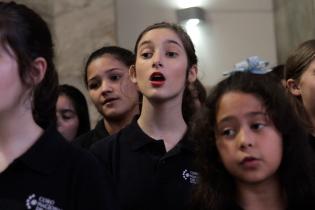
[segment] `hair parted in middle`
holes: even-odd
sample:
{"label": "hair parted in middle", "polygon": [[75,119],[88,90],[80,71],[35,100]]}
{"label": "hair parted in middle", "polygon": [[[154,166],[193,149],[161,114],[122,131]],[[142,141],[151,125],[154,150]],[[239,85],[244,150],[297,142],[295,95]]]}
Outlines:
{"label": "hair parted in middle", "polygon": [[[134,49],[135,56],[137,57],[139,43],[143,36],[148,32],[155,29],[169,29],[174,32],[176,33],[176,34],[180,39],[184,47],[187,57],[188,64],[186,73],[186,77],[188,77],[188,71],[193,65],[197,65],[198,61],[194,45],[190,37],[184,29],[179,25],[174,23],[164,22],[160,22],[148,26],[141,32],[136,41],[136,43]],[[193,98],[192,94],[188,87],[189,85],[188,81],[187,81],[183,96],[183,100],[182,107],[183,110],[187,110],[183,113],[184,120],[185,118],[186,123],[190,123],[195,112],[196,111],[194,107]]]}

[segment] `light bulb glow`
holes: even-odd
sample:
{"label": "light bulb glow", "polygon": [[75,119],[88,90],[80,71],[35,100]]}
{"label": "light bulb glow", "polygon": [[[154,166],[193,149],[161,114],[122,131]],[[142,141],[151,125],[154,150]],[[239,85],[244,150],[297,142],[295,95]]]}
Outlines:
{"label": "light bulb glow", "polygon": [[185,25],[187,28],[191,28],[198,25],[200,22],[200,20],[198,19],[190,19],[186,21]]}
{"label": "light bulb glow", "polygon": [[183,9],[185,8],[192,7],[201,6],[202,2],[202,0],[177,0],[177,3],[178,7]]}

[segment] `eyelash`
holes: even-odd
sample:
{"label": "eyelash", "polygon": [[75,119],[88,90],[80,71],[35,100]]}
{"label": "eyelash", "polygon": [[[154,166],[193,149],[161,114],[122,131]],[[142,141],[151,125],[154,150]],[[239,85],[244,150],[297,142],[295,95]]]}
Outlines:
{"label": "eyelash", "polygon": [[[235,129],[231,128],[224,128],[223,130],[219,131],[219,135],[225,137],[231,137],[235,136],[237,132],[236,133]],[[256,123],[252,123],[250,126],[250,128],[256,132],[259,131],[266,126],[266,123],[258,122]]]}
{"label": "eyelash", "polygon": [[62,117],[64,120],[68,120],[74,117],[71,116],[68,116],[62,115]]}
{"label": "eyelash", "polygon": [[[173,51],[168,51],[164,54],[168,57],[173,58],[178,56],[178,53]],[[149,52],[143,52],[145,53],[141,53],[141,57],[145,59],[148,59],[152,57],[153,55],[153,53]]]}
{"label": "eyelash", "polygon": [[[227,129],[225,129],[222,131],[220,133],[221,136],[230,137],[235,135],[236,133],[233,129],[229,128]],[[232,131],[232,135],[231,133]]]}
{"label": "eyelash", "polygon": [[153,54],[148,52],[144,52],[146,53],[142,53],[141,56],[142,57],[145,59],[151,58]]}
{"label": "eyelash", "polygon": [[254,123],[250,126],[252,129],[259,130],[264,127],[265,127],[265,124],[263,123]]}
{"label": "eyelash", "polygon": [[178,53],[176,52],[168,52],[165,54],[169,57],[174,58],[172,57],[177,57],[178,55]]}
{"label": "eyelash", "polygon": [[121,79],[122,77],[123,76],[116,74],[118,75],[111,75],[110,78],[111,81],[117,81]]}
{"label": "eyelash", "polygon": [[93,89],[97,89],[100,85],[100,83],[98,82],[93,82],[89,84],[88,85],[88,89],[93,90]]}

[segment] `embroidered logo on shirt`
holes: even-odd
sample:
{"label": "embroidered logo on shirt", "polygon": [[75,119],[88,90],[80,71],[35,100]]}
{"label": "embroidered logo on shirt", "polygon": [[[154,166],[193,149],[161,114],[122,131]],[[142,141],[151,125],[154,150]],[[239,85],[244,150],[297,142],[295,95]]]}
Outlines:
{"label": "embroidered logo on shirt", "polygon": [[26,200],[26,205],[27,209],[32,210],[62,210],[62,209],[55,206],[55,201],[51,199],[41,196],[37,197],[35,194],[31,194]]}
{"label": "embroidered logo on shirt", "polygon": [[197,172],[193,171],[190,171],[186,169],[182,172],[182,177],[185,178],[183,179],[188,181],[192,184],[197,184],[198,180],[198,176],[199,176]]}

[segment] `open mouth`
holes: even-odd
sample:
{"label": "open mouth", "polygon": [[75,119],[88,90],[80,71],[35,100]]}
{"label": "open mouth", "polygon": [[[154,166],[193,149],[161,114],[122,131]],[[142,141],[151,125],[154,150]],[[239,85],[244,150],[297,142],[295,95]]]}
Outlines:
{"label": "open mouth", "polygon": [[151,84],[154,86],[162,86],[164,83],[166,79],[165,78],[163,74],[159,72],[154,72],[150,77]]}

